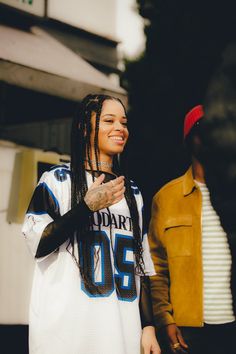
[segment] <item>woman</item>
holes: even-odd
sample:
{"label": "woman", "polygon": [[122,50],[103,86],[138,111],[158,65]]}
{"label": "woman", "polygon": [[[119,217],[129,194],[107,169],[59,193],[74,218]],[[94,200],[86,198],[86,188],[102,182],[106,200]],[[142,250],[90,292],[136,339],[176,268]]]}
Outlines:
{"label": "woman", "polygon": [[[146,235],[142,235],[142,197],[137,187],[120,173],[118,156],[124,149],[128,138],[127,119],[124,107],[120,100],[106,95],[89,95],[84,98],[72,125],[71,146],[71,164],[58,166],[43,174],[33,195],[24,223],[23,232],[31,250],[37,261],[36,265],[32,292],[30,314],[30,354],[139,354],[141,335],[144,353],[160,353],[154,330],[146,276],[153,274],[153,265],[150,258]],[[140,295],[140,279],[142,279],[142,290]],[[142,320],[143,331],[141,330],[140,316]]]}

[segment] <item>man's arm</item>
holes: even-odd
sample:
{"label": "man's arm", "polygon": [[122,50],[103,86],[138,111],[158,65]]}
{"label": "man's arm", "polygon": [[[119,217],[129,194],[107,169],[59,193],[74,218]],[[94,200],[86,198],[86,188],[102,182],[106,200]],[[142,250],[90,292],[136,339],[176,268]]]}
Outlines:
{"label": "man's arm", "polygon": [[151,291],[153,304],[154,320],[157,329],[175,322],[172,315],[172,306],[170,302],[169,295],[169,285],[170,285],[168,264],[167,255],[165,247],[163,243],[163,224],[161,212],[161,200],[158,194],[153,198],[151,219],[149,227],[148,239],[149,239],[150,250],[152,257],[155,269],[156,275],[150,277],[151,287]]}
{"label": "man's arm", "polygon": [[180,331],[176,325],[173,316],[173,309],[170,300],[170,282],[168,262],[167,254],[163,238],[164,232],[164,228],[162,212],[163,208],[160,197],[158,194],[153,198],[151,221],[150,221],[148,238],[149,237],[150,250],[155,268],[156,275],[150,277],[150,283],[153,306],[154,320],[156,328],[160,329],[169,346],[172,353],[187,353],[187,349],[188,347],[183,339]]}

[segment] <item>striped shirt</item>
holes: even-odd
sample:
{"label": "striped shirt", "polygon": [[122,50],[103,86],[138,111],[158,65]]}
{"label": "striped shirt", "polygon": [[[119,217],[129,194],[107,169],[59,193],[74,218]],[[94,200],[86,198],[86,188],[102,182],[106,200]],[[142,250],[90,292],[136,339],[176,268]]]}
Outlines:
{"label": "striped shirt", "polygon": [[232,303],[232,295],[230,286],[231,266],[232,260],[226,233],[224,231],[221,225],[219,217],[211,205],[209,192],[205,184],[195,181],[201,190],[202,198],[202,250],[203,272],[203,294],[204,322],[210,324],[219,324],[231,322],[235,320]]}

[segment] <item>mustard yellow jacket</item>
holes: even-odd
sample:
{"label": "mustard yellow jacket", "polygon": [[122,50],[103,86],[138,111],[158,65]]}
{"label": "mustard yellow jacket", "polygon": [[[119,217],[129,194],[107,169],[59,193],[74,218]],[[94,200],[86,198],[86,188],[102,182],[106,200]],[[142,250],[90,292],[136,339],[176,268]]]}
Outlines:
{"label": "mustard yellow jacket", "polygon": [[179,326],[190,326],[199,327],[203,325],[203,278],[202,263],[201,240],[201,192],[194,182],[191,167],[184,175],[166,184],[153,198],[152,213],[149,229],[149,236],[150,248],[156,271],[156,276],[151,277],[151,288],[155,322],[157,328],[173,323],[175,323]]}

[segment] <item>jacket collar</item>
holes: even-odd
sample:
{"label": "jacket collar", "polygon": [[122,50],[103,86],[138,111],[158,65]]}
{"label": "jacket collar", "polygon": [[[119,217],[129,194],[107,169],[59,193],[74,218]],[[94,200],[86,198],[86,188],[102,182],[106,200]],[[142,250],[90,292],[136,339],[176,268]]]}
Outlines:
{"label": "jacket collar", "polygon": [[183,177],[183,192],[184,196],[186,196],[192,193],[192,191],[196,188],[195,183],[193,178],[193,174],[192,167],[191,165],[188,170],[186,172]]}

